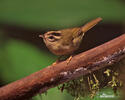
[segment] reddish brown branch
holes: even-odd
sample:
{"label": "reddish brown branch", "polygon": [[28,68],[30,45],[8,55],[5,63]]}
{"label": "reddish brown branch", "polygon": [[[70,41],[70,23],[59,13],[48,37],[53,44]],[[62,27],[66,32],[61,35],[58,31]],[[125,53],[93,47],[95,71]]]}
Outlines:
{"label": "reddish brown branch", "polygon": [[65,82],[78,77],[82,75],[85,75],[89,73],[107,66],[119,61],[120,60],[124,57],[125,57],[125,34],[124,34],[119,37],[104,44],[92,49],[77,55],[73,57],[68,65],[66,61],[64,61],[58,64],[53,66],[49,66],[24,78],[9,84],[0,88],[0,100],[23,100],[31,97],[38,93],[41,90],[43,92],[49,89],[50,88],[57,86],[57,85]]}

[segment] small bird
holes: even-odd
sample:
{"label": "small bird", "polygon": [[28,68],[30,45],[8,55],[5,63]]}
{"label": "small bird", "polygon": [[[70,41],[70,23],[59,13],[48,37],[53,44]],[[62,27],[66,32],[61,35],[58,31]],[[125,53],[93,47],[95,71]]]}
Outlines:
{"label": "small bird", "polygon": [[93,27],[99,22],[103,19],[99,17],[100,18],[97,18],[93,20],[81,27],[77,27],[73,28],[64,29],[57,31],[50,31],[42,35],[39,35],[39,37],[42,37],[46,45],[50,51],[56,55],[61,55],[59,56],[66,55],[74,54],[72,53],[78,49],[83,37],[85,33],[86,32]]}

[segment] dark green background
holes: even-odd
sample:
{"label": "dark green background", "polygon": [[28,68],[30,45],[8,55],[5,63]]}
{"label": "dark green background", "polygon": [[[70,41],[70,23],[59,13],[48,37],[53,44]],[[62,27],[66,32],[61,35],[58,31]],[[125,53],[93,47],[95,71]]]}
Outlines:
{"label": "dark green background", "polygon": [[[88,40],[85,45],[87,46],[84,47],[88,49],[94,47],[95,45],[88,47],[87,45],[91,45],[91,43],[95,43],[92,41],[100,41],[97,45],[107,41],[113,38],[112,36],[116,37],[118,35],[109,35],[106,31],[110,32],[111,34],[115,32],[119,32],[119,36],[121,32],[125,32],[125,1],[123,0],[0,0],[0,82],[1,86],[6,84],[24,77],[45,67],[51,64],[55,61],[57,57],[48,51],[44,44],[42,40],[38,38],[38,34],[44,33],[46,31],[52,29],[52,30],[65,28],[69,27],[78,26],[84,24],[84,23],[97,17],[102,17],[103,19],[102,23],[100,24],[103,26],[100,26],[102,31],[106,32],[102,34],[97,31],[95,32],[101,34],[101,35],[94,35],[94,36],[99,38],[93,39],[93,36],[88,37],[91,39],[86,38],[86,42]],[[43,100],[73,100],[73,99],[69,94],[65,93],[60,93],[56,88],[48,90],[48,95],[43,97]],[[113,96],[113,94],[112,90],[109,90],[105,89],[103,93],[109,94],[108,93],[110,92]],[[110,99],[112,98],[106,99],[102,99],[97,96],[93,99],[95,100],[112,100]],[[100,40],[99,39],[102,35],[105,36],[104,40],[100,39]],[[38,96],[33,98],[36,100],[40,99]],[[103,27],[104,24],[106,28]],[[109,30],[105,31],[107,28]],[[114,98],[111,99],[113,100],[114,100],[115,96]],[[117,31],[113,30],[117,29]],[[93,33],[94,34],[95,30]],[[100,94],[102,93],[101,91]]]}

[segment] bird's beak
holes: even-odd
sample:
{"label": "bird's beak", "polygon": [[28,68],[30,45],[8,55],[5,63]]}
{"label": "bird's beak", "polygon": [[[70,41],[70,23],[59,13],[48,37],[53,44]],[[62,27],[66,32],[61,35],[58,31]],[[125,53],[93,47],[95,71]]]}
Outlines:
{"label": "bird's beak", "polygon": [[44,35],[39,35],[39,37],[44,38]]}

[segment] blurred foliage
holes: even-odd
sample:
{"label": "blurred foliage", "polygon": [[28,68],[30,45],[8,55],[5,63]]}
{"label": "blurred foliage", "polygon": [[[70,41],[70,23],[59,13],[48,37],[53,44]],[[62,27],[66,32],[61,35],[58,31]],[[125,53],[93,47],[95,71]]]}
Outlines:
{"label": "blurred foliage", "polygon": [[[107,21],[114,22],[121,22],[125,21],[125,13],[123,13],[125,9],[125,3],[120,0],[35,0],[37,1],[31,0],[0,0],[0,24],[2,24],[7,25],[5,24],[21,26],[27,28],[45,29],[50,28],[61,28],[75,26],[81,24],[82,24],[89,19],[91,19],[97,17],[101,17],[104,19],[103,22]],[[43,50],[41,51],[34,46],[25,42],[20,40],[10,39],[4,36],[4,30],[3,32],[1,28],[0,31],[0,79],[2,80],[3,84],[11,82],[24,77],[49,65],[56,60],[55,56],[48,52]],[[54,88],[55,89],[50,89],[47,95],[48,96],[43,96],[43,100],[50,100],[48,99],[55,100],[53,99],[62,100],[69,100],[74,99],[69,96],[69,95],[65,93],[63,94],[58,91]],[[107,91],[103,91],[103,93],[110,92],[113,94],[111,90],[105,90]],[[38,96],[33,98],[36,100],[40,99]],[[100,100],[106,100],[106,98],[102,99],[99,99]],[[87,99],[85,100],[91,100],[89,99],[85,98]],[[113,100],[114,100],[115,96],[114,96]],[[95,99],[93,100],[99,100]]]}
{"label": "blurred foliage", "polygon": [[77,24],[82,23],[82,24],[87,20],[94,17],[101,17],[105,20],[112,21],[123,21],[125,17],[125,13],[123,13],[125,9],[125,5],[122,1],[118,0],[35,0],[37,1],[31,0],[7,0],[1,0],[0,3],[0,22],[6,23],[10,23],[18,25],[40,28],[45,28],[60,27],[73,26]]}
{"label": "blurred foliage", "polygon": [[[102,89],[101,92],[100,90],[98,94],[97,92],[97,95],[92,99],[91,99],[88,97],[85,98],[85,100],[119,100],[121,95],[119,94],[120,95],[115,95],[113,90],[110,89],[112,88],[106,88]],[[119,93],[120,93],[120,92],[119,91]]]}
{"label": "blurred foliage", "polygon": [[50,54],[52,53],[47,53],[43,51],[41,52],[36,48],[29,44],[24,43],[18,40],[9,40],[4,46],[2,49],[4,50],[1,52],[2,58],[1,60],[2,66],[0,66],[0,73],[3,79],[7,80],[7,82],[11,82],[18,79],[28,75],[49,65],[57,59],[52,55]]}
{"label": "blurred foliage", "polygon": [[56,88],[54,88],[49,90],[48,89],[47,94],[44,94],[38,95],[32,98],[35,100],[42,100],[40,99],[45,100],[73,100],[73,96],[72,98],[69,94],[68,95],[66,91],[62,93],[63,92],[61,92]]}
{"label": "blurred foliage", "polygon": [[[42,97],[42,100],[51,100],[49,99],[54,100],[74,100],[73,97],[72,98],[69,94],[65,93],[67,92],[65,91],[62,93],[55,88],[50,90],[49,90],[47,94],[48,95],[43,94],[40,96],[38,95],[32,98],[36,100],[41,100]],[[113,90],[110,88],[105,88],[101,90],[100,90],[94,98],[90,98],[89,96],[84,97],[86,98],[78,99],[81,100],[119,100],[121,95],[119,94],[120,95],[115,95]],[[56,99],[55,96],[55,94],[56,95]],[[56,94],[55,93],[56,91]]]}

